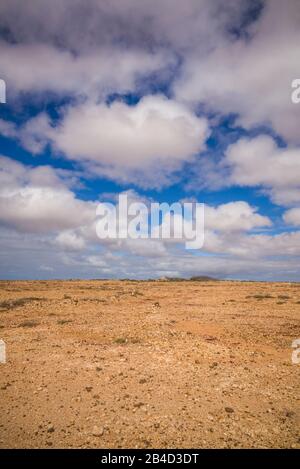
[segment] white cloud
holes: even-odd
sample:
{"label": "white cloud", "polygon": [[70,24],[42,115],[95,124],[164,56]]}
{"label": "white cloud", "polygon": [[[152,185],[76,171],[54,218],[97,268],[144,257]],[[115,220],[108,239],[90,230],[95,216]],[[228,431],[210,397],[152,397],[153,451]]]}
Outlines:
{"label": "white cloud", "polygon": [[[291,81],[298,77],[298,65],[300,34],[299,0],[266,0],[259,19],[255,21],[253,11],[259,10],[259,2],[248,2],[244,0],[227,0],[226,5],[220,0],[188,0],[174,4],[173,0],[161,0],[155,8],[152,0],[129,0],[104,2],[97,0],[86,2],[82,0],[55,0],[51,2],[27,0],[26,6],[19,0],[12,0],[0,4],[0,25],[10,39],[0,41],[1,71],[9,86],[17,91],[30,91],[35,95],[44,91],[102,99],[109,93],[135,91],[138,77],[143,79],[152,74],[152,83],[173,79],[176,97],[193,105],[203,102],[209,108],[225,113],[234,112],[239,114],[241,124],[246,127],[263,123],[268,124],[292,143],[299,142],[298,127],[300,108],[291,102]],[[167,73],[173,68],[173,75]],[[175,68],[180,61],[180,68]]]}
{"label": "white cloud", "polygon": [[261,227],[267,227],[271,226],[271,222],[269,218],[256,213],[257,209],[250,206],[246,201],[238,201],[224,204],[214,207],[206,205],[205,208],[205,227],[208,229],[217,230],[223,232],[246,231]]}
{"label": "white cloud", "polygon": [[16,137],[16,131],[14,123],[9,121],[6,121],[2,119],[0,119],[0,135],[4,136],[5,137],[12,138]]}
{"label": "white cloud", "polygon": [[294,226],[299,226],[300,228],[300,208],[296,207],[286,211],[283,216],[285,223],[290,224]]}
{"label": "white cloud", "polygon": [[94,219],[95,209],[95,204],[91,202],[85,202],[76,198],[73,192],[68,189],[63,181],[51,167],[44,167],[30,168],[5,157],[0,157],[0,180],[1,184],[0,193],[0,220],[3,225],[25,232],[38,233],[47,233],[54,231],[81,226],[90,223]]}
{"label": "white cloud", "polygon": [[51,44],[34,43],[24,44],[10,44],[0,40],[0,50],[2,75],[9,86],[15,92],[28,92],[36,96],[40,93],[46,92],[53,92],[60,95],[71,94],[78,96],[105,96],[116,91],[125,93],[134,90],[137,78],[148,75],[159,70],[163,70],[168,66],[172,65],[173,59],[169,57],[162,51],[154,54],[146,51],[134,50],[125,51],[116,47],[107,49],[103,48],[88,51],[83,54],[75,54],[68,50],[59,48]]}
{"label": "white cloud", "polygon": [[[38,38],[43,42],[50,42],[59,36],[63,45],[73,47],[78,51],[82,51],[90,47],[110,43],[115,40],[122,41],[131,46],[140,42],[141,47],[147,47],[146,39],[152,38],[155,44],[163,42],[187,47],[204,36],[209,36],[211,29],[215,33],[218,26],[234,15],[236,20],[239,11],[245,11],[245,2],[237,0],[228,0],[226,8],[222,8],[222,0],[215,0],[214,5],[208,0],[189,0],[174,4],[173,0],[145,0],[141,2],[137,0],[112,0],[108,2],[101,0],[91,0],[87,3],[83,0],[52,0],[51,4],[45,0],[27,0],[25,9],[22,0],[11,0],[7,2],[1,2],[0,7],[1,20],[3,25],[9,28],[13,38],[17,41],[33,42]],[[81,27],[85,33],[78,35]],[[221,19],[215,13],[219,11]],[[23,15],[16,15],[21,10]],[[69,21],[66,25],[66,15]],[[211,18],[211,24],[206,23]],[[127,30],[130,23],[131,29]]]}
{"label": "white cloud", "polygon": [[207,123],[205,119],[198,118],[181,105],[162,96],[146,96],[135,106],[130,106],[122,102],[115,102],[108,106],[87,103],[81,106],[68,109],[61,124],[53,133],[53,138],[58,149],[65,153],[67,157],[80,160],[87,159],[98,163],[119,165],[125,168],[138,168],[147,166],[157,160],[180,161],[188,159],[203,148],[205,139],[208,134]]}
{"label": "white cloud", "polygon": [[[161,240],[101,240],[97,238],[95,227],[95,204],[77,199],[75,195],[58,172],[48,167],[31,168],[1,156],[0,229],[1,246],[0,251],[2,277],[24,277],[104,277],[117,276],[142,278],[164,275],[174,275],[187,276],[202,273],[224,277],[237,276],[245,278],[272,278],[276,277],[295,278],[299,273],[299,263],[296,258],[300,255],[300,232],[283,233],[279,234],[257,233],[259,229],[268,229],[271,224],[269,219],[259,214],[256,209],[243,201],[206,207],[206,228],[204,249],[192,253],[184,250],[184,242]],[[130,201],[142,201],[148,205],[150,201],[130,190],[129,195]]]}
{"label": "white cloud", "polygon": [[300,149],[296,147],[279,148],[271,137],[265,136],[260,136],[253,139],[241,139],[236,143],[229,146],[225,154],[225,159],[222,164],[227,166],[229,173],[229,184],[254,187],[265,187],[274,202],[285,205],[293,204],[299,202],[300,198]]}
{"label": "white cloud", "polygon": [[[33,69],[37,70],[36,83],[39,89],[63,89],[80,91],[86,85],[97,80],[108,88],[114,83],[124,83],[128,77],[127,71],[135,70],[140,73],[159,70],[168,63],[168,58],[195,47],[204,51],[208,50],[217,40],[221,40],[227,26],[240,19],[249,7],[244,0],[227,0],[225,9],[222,0],[187,0],[174,4],[174,0],[121,0],[112,0],[108,2],[101,0],[52,0],[50,4],[47,0],[27,0],[25,6],[23,0],[12,0],[0,2],[0,24],[10,41],[3,41],[2,55],[3,59],[2,73],[8,73],[21,89],[29,89],[34,81]],[[24,77],[16,74],[20,69],[24,72]],[[14,62],[7,60],[7,54],[14,58]],[[169,55],[160,55],[167,50]],[[157,57],[159,62],[153,63]]]}
{"label": "white cloud", "polygon": [[[67,107],[61,121],[56,127],[52,127],[46,114],[41,114],[27,122],[19,132],[19,137],[25,147],[34,152],[40,152],[47,142],[51,142],[56,151],[64,154],[66,158],[82,162],[93,173],[107,176],[120,181],[131,181],[135,180],[137,185],[144,185],[157,186],[167,184],[169,176],[181,167],[185,161],[189,161],[205,147],[205,141],[209,134],[207,120],[196,116],[184,106],[177,103],[160,95],[144,96],[137,105],[131,106],[119,101],[115,101],[110,105],[87,102],[80,105]],[[161,168],[157,175],[157,167]]]}
{"label": "white cloud", "polygon": [[[257,188],[270,196],[273,202],[289,206],[299,206],[300,194],[299,107],[291,102],[291,81],[299,76],[300,13],[298,0],[266,0],[259,21],[252,21],[259,2],[240,0],[190,0],[176,3],[172,0],[111,0],[107,2],[100,0],[39,0],[12,0],[0,2],[0,27],[4,38],[0,41],[1,77],[6,79],[9,103],[29,92],[33,98],[70,98],[58,122],[53,123],[45,112],[20,126],[0,119],[0,133],[5,137],[17,139],[32,155],[42,152],[46,145],[85,170],[85,175],[105,176],[120,182],[159,189],[189,175],[187,163],[191,163],[210,188],[236,186]],[[204,250],[189,254],[179,242],[144,240],[98,240],[95,229],[95,203],[78,199],[74,189],[79,182],[76,174],[48,167],[29,167],[2,156],[0,162],[0,249],[2,276],[38,276],[42,275],[70,277],[181,275],[205,274],[249,278],[276,278],[299,279],[300,231],[282,233],[270,232],[271,220],[245,201],[206,207],[206,232]],[[200,103],[201,109],[221,112],[211,121],[218,124],[219,114],[238,113],[237,122],[246,128],[266,123],[287,140],[287,148],[279,148],[273,139],[267,136],[241,140],[229,147],[220,163],[203,155],[197,160],[194,156],[204,149],[208,131],[207,121],[194,113]],[[106,97],[114,92],[147,95],[133,107],[117,100],[108,106]],[[299,207],[285,211],[283,221],[290,226],[300,227]],[[150,94],[171,85],[170,99]],[[131,194],[138,202],[139,194]]]}
{"label": "white cloud", "polygon": [[55,239],[54,243],[56,244],[63,249],[68,250],[72,250],[76,251],[79,250],[79,251],[84,249],[86,245],[85,242],[84,238],[83,238],[74,232],[70,231],[63,231],[59,233]]}
{"label": "white cloud", "polygon": [[247,40],[243,34],[235,40],[224,37],[224,41],[218,44],[208,53],[204,55],[195,48],[186,59],[180,78],[175,84],[176,97],[194,105],[200,102],[205,103],[208,109],[218,110],[223,113],[229,113],[234,112],[239,114],[239,123],[246,127],[262,124],[271,125],[274,129],[291,143],[300,143],[299,130],[300,107],[292,103],[291,98],[292,89],[290,84],[299,74],[300,12],[298,0],[267,0],[260,18],[250,28]]}
{"label": "white cloud", "polygon": [[[259,235],[248,236],[239,234],[220,241],[220,250],[207,247],[203,252],[193,253],[184,250],[172,244],[166,246],[166,252],[158,256],[154,249],[152,255],[149,251],[144,255],[142,249],[139,253],[133,249],[133,245],[128,249],[126,245],[102,248],[98,245],[92,247],[87,245],[85,250],[81,251],[62,248],[48,240],[44,235],[28,235],[10,231],[0,230],[0,253],[1,263],[0,278],[69,278],[127,277],[146,278],[166,275],[173,276],[177,275],[187,277],[198,274],[211,275],[222,278],[234,278],[276,280],[299,280],[300,271],[299,267],[300,245],[299,233],[291,233],[275,236]],[[40,272],[40,265],[47,269]]]}
{"label": "white cloud", "polygon": [[[286,232],[272,235],[266,234],[256,234],[234,233],[236,234],[210,232],[206,233],[204,249],[208,252],[226,256],[230,264],[233,259],[256,259],[258,263],[263,263],[267,259],[275,258],[280,255],[285,261],[287,267],[293,256],[300,256],[300,231]],[[258,271],[261,267],[258,264]]]}
{"label": "white cloud", "polygon": [[45,113],[41,113],[35,117],[30,119],[20,128],[15,127],[15,138],[18,138],[21,142],[23,147],[27,150],[33,154],[37,154],[41,153],[44,149],[48,142],[48,135],[51,130],[51,124],[49,116]]}

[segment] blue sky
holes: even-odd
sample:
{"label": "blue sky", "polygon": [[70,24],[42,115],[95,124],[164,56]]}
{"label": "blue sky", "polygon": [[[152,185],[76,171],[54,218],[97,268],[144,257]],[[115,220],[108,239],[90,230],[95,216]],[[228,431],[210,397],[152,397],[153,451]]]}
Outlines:
{"label": "blue sky", "polygon": [[[100,0],[82,1],[39,2],[38,8],[33,1],[6,0],[0,6],[0,78],[5,80],[7,88],[6,104],[0,104],[0,234],[1,278],[152,278],[167,276],[209,275],[222,278],[299,281],[300,231],[300,139],[299,128],[300,106],[291,102],[291,81],[299,76],[300,10],[297,0],[288,0],[283,7],[279,0],[250,2],[243,0],[231,0],[227,3],[189,0],[179,5],[163,0],[154,8],[153,2],[132,0],[105,2]],[[206,203],[204,248],[196,252],[187,251],[182,243],[147,240],[104,241],[97,239],[95,231],[95,213],[97,202],[113,199],[120,193],[126,193],[134,201],[172,202],[190,200]]]}

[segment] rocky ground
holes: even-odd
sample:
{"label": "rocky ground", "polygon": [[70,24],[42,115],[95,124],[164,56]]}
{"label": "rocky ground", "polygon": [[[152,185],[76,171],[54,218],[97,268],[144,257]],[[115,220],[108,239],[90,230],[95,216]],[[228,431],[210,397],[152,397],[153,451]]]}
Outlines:
{"label": "rocky ground", "polygon": [[201,282],[67,281],[1,281],[0,286],[0,337],[6,342],[7,364],[0,364],[0,448],[41,448],[45,447],[90,448],[152,448],[261,447],[300,448],[299,365],[291,363],[292,340],[300,337],[300,284],[207,281]]}

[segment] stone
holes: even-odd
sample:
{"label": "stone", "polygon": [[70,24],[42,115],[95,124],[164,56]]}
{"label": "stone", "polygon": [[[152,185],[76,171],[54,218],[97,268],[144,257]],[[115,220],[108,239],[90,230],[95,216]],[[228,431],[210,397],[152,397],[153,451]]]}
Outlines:
{"label": "stone", "polygon": [[225,407],[225,411],[228,413],[234,413],[234,409],[231,407]]}
{"label": "stone", "polygon": [[99,427],[95,425],[93,428],[92,435],[96,437],[101,437],[104,433],[104,429],[103,427]]}

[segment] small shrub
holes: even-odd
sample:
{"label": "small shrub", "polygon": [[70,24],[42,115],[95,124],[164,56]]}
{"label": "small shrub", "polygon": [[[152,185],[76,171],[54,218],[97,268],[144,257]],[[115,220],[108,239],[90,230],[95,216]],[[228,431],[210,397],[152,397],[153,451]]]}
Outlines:
{"label": "small shrub", "polygon": [[120,338],[116,338],[114,341],[114,343],[119,344],[123,344],[127,343],[127,339],[123,337],[118,337]]}
{"label": "small shrub", "polygon": [[58,325],[62,325],[73,322],[72,320],[64,319],[60,319],[62,320],[58,320],[57,323]]}
{"label": "small shrub", "polygon": [[32,320],[26,320],[22,322],[18,325],[18,327],[29,328],[35,327],[39,325],[40,323],[38,321]]}
{"label": "small shrub", "polygon": [[0,302],[0,309],[5,310],[9,310],[14,309],[14,308],[23,306],[30,302],[35,301],[41,301],[45,300],[44,298],[34,297],[24,297],[26,298],[21,298],[14,300],[8,300]]}
{"label": "small shrub", "polygon": [[265,299],[270,299],[275,298],[272,295],[268,294],[257,294],[253,295],[250,295],[245,298],[249,299],[247,298],[252,298],[260,300]]}

